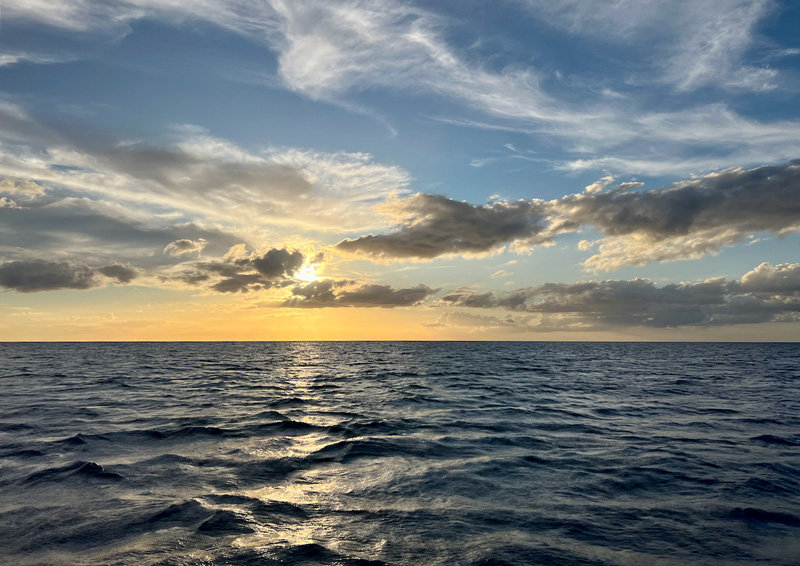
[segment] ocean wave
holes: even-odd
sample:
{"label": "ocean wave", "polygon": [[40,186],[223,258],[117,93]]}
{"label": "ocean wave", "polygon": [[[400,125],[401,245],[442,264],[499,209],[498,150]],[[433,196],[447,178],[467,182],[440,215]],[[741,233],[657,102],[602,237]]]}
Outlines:
{"label": "ocean wave", "polygon": [[532,565],[651,566],[795,566],[800,534],[800,407],[796,399],[800,345],[777,344],[742,345],[434,343],[67,344],[1,344],[4,395],[0,397],[0,563],[27,566],[57,564],[140,566],[272,565],[449,566]]}

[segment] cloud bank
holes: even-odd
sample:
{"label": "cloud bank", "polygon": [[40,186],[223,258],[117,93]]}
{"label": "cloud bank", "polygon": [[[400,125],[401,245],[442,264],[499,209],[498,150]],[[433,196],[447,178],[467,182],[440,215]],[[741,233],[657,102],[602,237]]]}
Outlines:
{"label": "cloud bank", "polygon": [[440,306],[506,310],[521,313],[537,313],[542,325],[567,328],[584,328],[614,326],[642,326],[659,328],[685,326],[715,326],[751,323],[800,321],[800,264],[783,264],[775,266],[763,263],[737,280],[711,279],[694,283],[682,283],[659,286],[649,279],[588,281],[570,284],[551,283],[504,292],[479,293],[469,289],[458,290],[444,295],[440,300]]}

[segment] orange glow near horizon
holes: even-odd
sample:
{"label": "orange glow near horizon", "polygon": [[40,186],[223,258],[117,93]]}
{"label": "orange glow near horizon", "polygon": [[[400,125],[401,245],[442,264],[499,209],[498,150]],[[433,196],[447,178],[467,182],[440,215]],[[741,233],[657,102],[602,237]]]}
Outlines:
{"label": "orange glow near horizon", "polygon": [[336,308],[314,309],[270,308],[276,306],[229,297],[193,297],[192,302],[166,301],[134,305],[129,302],[117,302],[111,311],[107,303],[72,303],[64,300],[36,310],[22,306],[4,308],[0,335],[1,341],[325,341],[348,340],[489,340],[556,341],[750,341],[755,331],[763,341],[793,341],[792,325],[778,323],[763,325],[738,325],[722,329],[684,328],[661,329],[633,328],[601,331],[515,332],[500,328],[454,327],[436,324],[443,310],[429,307],[389,308]]}

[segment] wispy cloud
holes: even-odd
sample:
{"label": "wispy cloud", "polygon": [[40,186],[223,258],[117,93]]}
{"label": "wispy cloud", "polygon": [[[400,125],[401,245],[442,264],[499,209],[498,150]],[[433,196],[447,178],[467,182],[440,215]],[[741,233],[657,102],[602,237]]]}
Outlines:
{"label": "wispy cloud", "polygon": [[226,140],[211,136],[201,128],[184,126],[173,128],[171,143],[159,145],[121,140],[115,143],[91,145],[72,137],[69,131],[55,132],[41,125],[20,106],[0,101],[0,125],[7,126],[0,134],[0,175],[6,175],[0,182],[0,193],[37,193],[42,185],[77,191],[132,204],[180,211],[232,226],[267,224],[273,226],[327,231],[362,230],[375,225],[369,207],[392,194],[404,192],[411,179],[408,173],[397,166],[376,163],[370,154],[339,152],[329,153],[297,148],[271,147],[248,151]]}
{"label": "wispy cloud", "polygon": [[[143,18],[154,18],[180,25],[183,21],[202,20],[261,43],[276,54],[281,85],[308,98],[327,101],[382,118],[378,112],[354,101],[352,96],[371,89],[439,96],[459,104],[461,115],[448,118],[454,124],[528,132],[559,143],[565,149],[579,154],[576,159],[555,158],[555,166],[571,169],[602,168],[617,172],[682,173],[785,160],[800,154],[797,120],[759,121],[737,113],[722,98],[710,105],[685,96],[665,111],[656,111],[646,97],[635,97],[617,84],[606,85],[599,91],[614,95],[580,96],[581,88],[567,98],[549,90],[543,70],[524,63],[497,69],[480,63],[447,37],[452,22],[428,7],[392,0],[364,3],[356,0],[246,3],[235,0],[210,0],[201,4],[136,0],[123,3],[56,0],[43,9],[38,2],[13,1],[4,6],[4,17],[31,19],[77,32],[121,27]],[[640,68],[656,70],[637,79],[662,96],[661,84],[678,93],[709,87],[767,91],[777,86],[777,70],[749,63],[747,55],[756,41],[757,24],[775,9],[771,0],[716,0],[695,3],[687,0],[600,3],[578,0],[557,3],[525,0],[533,17],[569,33],[625,44]],[[714,157],[692,162],[692,156],[714,149]]]}
{"label": "wispy cloud", "polygon": [[53,64],[66,62],[75,60],[71,57],[41,54],[21,51],[0,52],[0,67],[6,67],[21,64]]}
{"label": "wispy cloud", "polygon": [[759,22],[776,8],[774,0],[708,0],[701,2],[689,0],[626,0],[599,3],[591,0],[565,0],[557,3],[544,0],[520,0],[521,4],[530,9],[530,15],[570,34],[635,47],[650,59],[651,66],[658,74],[641,79],[664,81],[682,92],[708,86],[741,88],[758,91],[769,90],[776,86],[777,71],[766,67],[756,67],[745,62],[746,55],[756,41],[756,28]]}

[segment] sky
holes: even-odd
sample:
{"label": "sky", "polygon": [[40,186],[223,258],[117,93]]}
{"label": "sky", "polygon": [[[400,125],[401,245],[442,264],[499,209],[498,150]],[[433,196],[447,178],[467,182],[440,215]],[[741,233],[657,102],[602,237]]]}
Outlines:
{"label": "sky", "polygon": [[800,3],[789,0],[520,0],[476,1],[346,0],[4,0],[0,8],[0,340],[800,340]]}

